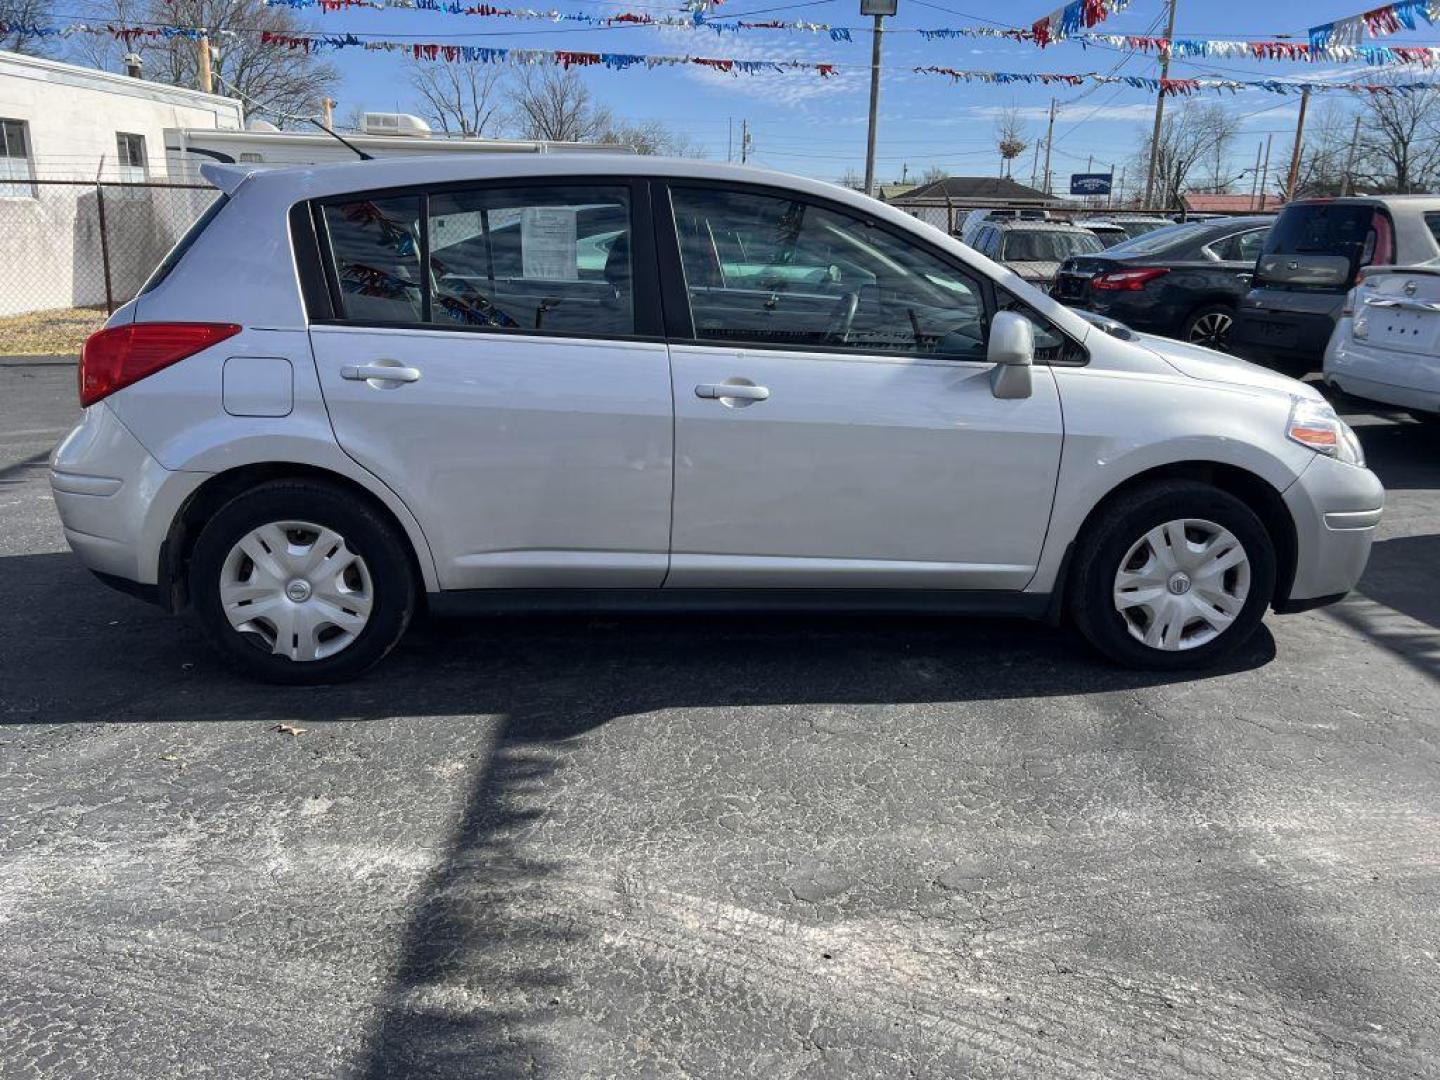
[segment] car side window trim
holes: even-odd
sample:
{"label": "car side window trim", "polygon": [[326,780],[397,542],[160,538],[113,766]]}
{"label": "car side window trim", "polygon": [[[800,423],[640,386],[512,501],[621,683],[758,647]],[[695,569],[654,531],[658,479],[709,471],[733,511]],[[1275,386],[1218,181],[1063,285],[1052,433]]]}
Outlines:
{"label": "car side window trim", "polygon": [[[973,282],[982,304],[982,319],[988,342],[989,325],[997,308],[996,284],[989,276],[917,236],[849,206],[815,195],[762,184],[735,184],[716,180],[666,177],[653,180],[651,204],[667,339],[670,344],[763,351],[824,353],[863,361],[880,356],[895,363],[910,360],[954,364],[987,362],[932,353],[892,354],[868,353],[854,346],[806,344],[801,349],[792,344],[765,342],[722,342],[696,336],[688,297],[671,194],[671,188],[708,189],[773,198],[797,199],[884,231],[895,240],[910,244]],[[1036,361],[1050,366],[1079,367],[1089,364],[1089,351],[1071,335],[1039,313],[1035,313],[1067,342],[1077,359],[1057,361]]]}
{"label": "car side window trim", "polygon": [[[556,177],[507,177],[402,186],[332,194],[311,200],[309,206],[316,233],[317,254],[331,309],[328,314],[308,310],[311,324],[403,329],[433,333],[461,333],[522,337],[653,342],[665,341],[659,272],[656,266],[649,179],[632,175],[588,174]],[[433,304],[433,285],[430,279],[429,203],[433,196],[467,191],[532,189],[553,192],[567,188],[596,188],[624,189],[629,202],[633,333],[621,334],[586,331],[470,326],[429,322]],[[367,200],[400,197],[420,197],[422,321],[412,322],[345,317],[342,295],[324,212],[326,207]]]}

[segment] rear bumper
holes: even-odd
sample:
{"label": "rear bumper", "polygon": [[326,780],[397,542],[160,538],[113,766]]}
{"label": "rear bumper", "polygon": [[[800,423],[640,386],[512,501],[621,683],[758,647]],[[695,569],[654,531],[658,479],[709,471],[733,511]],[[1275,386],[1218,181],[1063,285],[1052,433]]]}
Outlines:
{"label": "rear bumper", "polygon": [[161,549],[180,505],[209,477],[206,473],[169,471],[163,468],[130,433],[105,403],[88,408],[81,422],[57,448],[51,459],[51,488],[67,541],[84,565],[113,585],[121,581],[144,587],[158,584]]}
{"label": "rear bumper", "polygon": [[1340,598],[1354,587],[1363,573],[1383,510],[1384,489],[1377,477],[1367,469],[1347,465],[1318,454],[1283,495],[1296,524],[1297,552],[1296,570],[1288,596],[1276,599],[1276,611],[1301,610]]}
{"label": "rear bumper", "polygon": [[1243,305],[1238,309],[1230,334],[1229,344],[1232,351],[1246,359],[1256,362],[1303,362],[1318,371],[1335,323],[1334,316],[1328,313],[1292,312],[1248,308]]}
{"label": "rear bumper", "polygon": [[1418,411],[1440,413],[1440,357],[1415,353],[1402,353],[1376,349],[1356,342],[1348,331],[1349,322],[1343,319],[1326,351],[1323,370],[1326,382],[1356,397],[1383,404]]}

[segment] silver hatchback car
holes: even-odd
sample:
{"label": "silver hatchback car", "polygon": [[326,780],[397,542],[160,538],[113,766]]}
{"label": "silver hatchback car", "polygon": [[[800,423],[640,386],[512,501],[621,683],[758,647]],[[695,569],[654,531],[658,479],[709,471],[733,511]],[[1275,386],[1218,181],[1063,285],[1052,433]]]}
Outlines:
{"label": "silver hatchback car", "polygon": [[354,676],[387,654],[421,604],[438,611],[614,606],[913,609],[1068,618],[1104,653],[1124,664],[1174,669],[1209,664],[1245,641],[1267,610],[1298,611],[1340,598],[1362,574],[1384,499],[1352,432],[1311,387],[1215,352],[1091,323],[945,234],[857,193],[795,177],[693,161],[553,155],[397,159],[268,171],[210,167],[223,196],[84,349],[79,380],[84,418],[52,457],[53,494],[71,547],[105,581],[176,611],[191,605],[218,650],[253,676],[281,682],[331,682]]}

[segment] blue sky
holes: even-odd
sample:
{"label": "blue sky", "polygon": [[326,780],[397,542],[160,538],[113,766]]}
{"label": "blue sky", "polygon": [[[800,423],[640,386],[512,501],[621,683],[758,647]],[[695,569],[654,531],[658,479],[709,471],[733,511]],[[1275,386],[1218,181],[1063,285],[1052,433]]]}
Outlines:
{"label": "blue sky", "polygon": [[[853,43],[833,42],[825,35],[769,30],[721,35],[669,28],[604,28],[420,12],[356,10],[327,14],[305,11],[311,25],[324,31],[419,36],[431,41],[527,48],[834,61],[839,74],[828,80],[802,73],[736,77],[694,69],[582,70],[594,94],[625,117],[660,120],[683,131],[713,159],[725,160],[732,121],[737,151],[741,119],[750,121],[755,163],[827,179],[863,168],[870,34],[853,32]],[[1063,42],[1041,50],[1031,44],[992,39],[924,40],[913,30],[946,26],[1027,25],[1048,12],[1051,0],[1019,0],[1011,5],[964,0],[899,0],[899,15],[887,21],[877,173],[886,181],[936,165],[956,175],[995,175],[999,168],[994,135],[995,113],[1015,105],[1029,123],[1031,141],[1040,141],[1051,96],[1060,102],[1051,167],[1059,185],[1071,171],[1103,170],[1131,159],[1153,113],[1153,97],[1124,86],[1055,87],[960,84],[910,71],[924,65],[1012,71],[1159,73],[1157,58]],[[1181,0],[1176,37],[1263,38],[1292,35],[1303,41],[1305,27],[1356,14],[1375,0],[1316,4]],[[348,48],[330,55],[344,75],[337,114],[343,117],[352,109],[420,111],[405,80],[405,63],[397,56]],[[1220,98],[1241,117],[1242,133],[1234,151],[1235,171],[1253,164],[1257,144],[1274,132],[1274,162],[1289,154],[1298,100],[1251,90]],[[860,29],[859,0],[725,0],[714,17],[801,20]],[[1299,64],[1200,58],[1172,63],[1172,77],[1335,78],[1343,67],[1357,82],[1369,77],[1363,65]],[[603,14],[626,9],[661,14],[679,12],[679,0],[529,0],[535,7]],[[1159,35],[1165,30],[1162,0],[1134,0],[1130,8],[1106,21],[1096,31]],[[1382,39],[1387,44],[1440,44],[1440,25]],[[1015,179],[1029,183],[1033,156],[1028,150],[1014,166]]]}

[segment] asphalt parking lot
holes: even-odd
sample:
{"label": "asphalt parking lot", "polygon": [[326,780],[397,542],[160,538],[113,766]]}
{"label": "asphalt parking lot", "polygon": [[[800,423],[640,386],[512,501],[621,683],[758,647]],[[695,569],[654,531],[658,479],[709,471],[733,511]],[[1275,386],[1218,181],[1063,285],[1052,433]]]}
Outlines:
{"label": "asphalt parking lot", "polygon": [[277,690],[238,681],[216,662],[192,626],[103,588],[67,553],[51,504],[43,461],[75,413],[72,367],[11,365],[0,368],[0,1073],[9,1077],[1142,1077],[1440,1077],[1440,428],[1393,414],[1350,412],[1391,501],[1361,590],[1335,609],[1276,618],[1229,668],[1194,680],[1130,673],[1104,665],[1067,632],[1021,622],[880,618],[546,618],[421,625],[380,670],[341,689]]}

